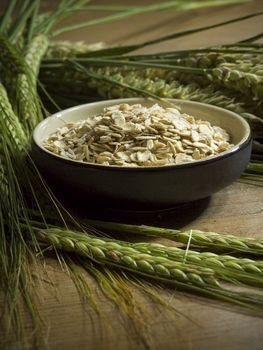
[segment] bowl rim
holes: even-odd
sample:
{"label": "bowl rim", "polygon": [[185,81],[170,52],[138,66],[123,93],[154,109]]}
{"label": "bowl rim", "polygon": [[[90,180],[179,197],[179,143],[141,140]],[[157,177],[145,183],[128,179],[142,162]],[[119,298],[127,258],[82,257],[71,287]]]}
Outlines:
{"label": "bowl rim", "polygon": [[138,97],[136,98],[128,98],[104,100],[79,105],[57,112],[41,121],[35,128],[33,132],[32,138],[34,145],[38,147],[43,153],[50,156],[58,161],[74,166],[88,168],[94,168],[102,170],[115,170],[120,171],[124,170],[131,171],[155,171],[188,168],[215,162],[229,157],[236,153],[247,146],[251,142],[252,136],[250,127],[246,120],[241,117],[238,114],[220,107],[194,101],[175,99],[167,99],[165,100],[174,102],[178,105],[186,103],[195,106],[195,105],[207,107],[214,109],[220,112],[227,113],[240,121],[244,125],[247,132],[243,138],[235,145],[232,148],[217,155],[210,156],[204,159],[178,164],[155,166],[137,166],[137,167],[113,165],[107,165],[94,163],[82,162],[77,160],[69,159],[63,157],[54,153],[53,153],[42,146],[37,137],[38,130],[50,120],[56,118],[60,119],[64,113],[68,113],[91,106],[106,102],[110,104],[116,102],[116,104],[123,103],[135,102],[139,103],[139,101],[152,101],[153,103],[164,102],[150,98]]}

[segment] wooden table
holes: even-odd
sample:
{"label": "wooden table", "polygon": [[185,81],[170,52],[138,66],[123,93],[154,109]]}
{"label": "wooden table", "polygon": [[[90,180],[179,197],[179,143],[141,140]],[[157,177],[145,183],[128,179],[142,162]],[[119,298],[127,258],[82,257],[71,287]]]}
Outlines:
{"label": "wooden table", "polygon": [[[90,304],[81,302],[73,283],[67,273],[62,271],[57,262],[51,258],[46,258],[46,273],[39,265],[34,273],[43,277],[38,287],[40,313],[47,324],[44,336],[47,348],[53,350],[98,349],[102,350],[145,349],[168,349],[197,350],[201,349],[226,350],[262,349],[263,339],[263,320],[244,314],[240,310],[224,304],[166,289],[157,292],[172,308],[173,312],[135,291],[133,295],[137,295],[148,323],[147,333],[140,324],[136,327],[126,317],[121,317],[118,308],[103,295],[96,283],[90,277],[90,286],[97,299],[98,306],[103,313],[103,317],[99,317]],[[136,215],[136,220],[129,214],[128,221],[176,227],[192,228],[257,237],[262,236],[263,211],[263,190],[258,187],[238,182],[219,192],[208,200],[156,214],[146,214]],[[63,35],[62,39],[83,40],[89,42],[104,41],[110,44],[126,44],[140,42],[173,32],[202,26],[263,10],[263,2],[259,0],[247,4],[177,13],[172,11],[138,16],[128,19]],[[146,52],[204,47],[210,44],[230,43],[253,35],[262,31],[262,16],[243,22],[197,34],[148,48]],[[25,322],[29,336],[32,330],[29,319],[25,315]],[[5,346],[9,349],[16,349],[18,344],[14,341]],[[73,22],[87,17],[84,13],[73,18]],[[30,342],[29,350],[39,348],[34,343]],[[96,0],[96,4],[109,2]],[[129,4],[128,0],[118,2]],[[153,2],[143,0],[144,4]],[[54,282],[53,286],[49,283],[50,279]],[[137,4],[143,3],[138,0]]]}

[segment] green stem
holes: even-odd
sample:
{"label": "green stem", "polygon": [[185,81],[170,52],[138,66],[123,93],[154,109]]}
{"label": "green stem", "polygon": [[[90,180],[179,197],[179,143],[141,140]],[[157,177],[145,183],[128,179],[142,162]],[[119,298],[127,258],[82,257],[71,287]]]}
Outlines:
{"label": "green stem", "polygon": [[[203,2],[195,1],[190,1],[186,3],[185,1],[176,1],[174,6],[180,8],[178,9],[187,10],[206,7],[211,6],[217,6],[233,4],[238,3],[242,3],[249,2],[249,0],[229,0],[221,0],[213,1],[209,0],[211,1],[201,1]],[[107,11],[111,12],[122,11],[132,10],[135,6],[128,6],[108,5],[89,5],[91,6],[81,7],[76,11],[88,10],[97,11]],[[167,10],[166,6],[165,8],[160,8],[159,12],[160,11]],[[171,8],[169,7],[168,7],[169,10]]]}
{"label": "green stem", "polygon": [[27,43],[30,43],[31,39],[32,40],[34,33],[34,29],[35,23],[38,13],[40,4],[40,0],[36,0],[35,4],[35,8],[34,9],[31,17],[29,21],[29,26],[27,36]]}
{"label": "green stem", "polygon": [[[56,36],[69,31],[80,29],[90,26],[108,22],[113,20],[117,20],[125,18],[136,14],[140,14],[146,12],[146,13],[154,11],[157,11],[174,7],[177,2],[175,1],[171,1],[166,3],[149,5],[144,7],[137,8],[116,14],[93,20],[86,22],[64,27],[53,32],[51,36]],[[240,20],[250,18],[260,14],[252,14],[254,15],[245,16],[241,18],[225,22],[224,24],[233,23]],[[148,45],[172,38],[174,34],[169,36],[159,39],[151,41]],[[206,29],[210,29],[223,24],[217,24],[219,25],[205,27]],[[224,2],[219,1],[221,6],[223,2],[225,4],[230,3],[233,1],[222,1]],[[191,30],[188,34],[195,32],[197,30]],[[214,1],[210,3],[215,3]],[[235,0],[233,2],[237,2]]]}
{"label": "green stem", "polygon": [[238,43],[249,43],[262,38],[263,37],[263,33],[260,33],[256,35],[244,40],[243,40]]}
{"label": "green stem", "polygon": [[[58,23],[63,19],[69,16],[72,12],[78,5],[75,0],[61,0],[53,11],[49,13],[46,13],[47,15],[45,19],[35,28],[35,32],[38,33],[48,34],[53,26]],[[84,0],[79,3],[81,3],[86,0]]]}
{"label": "green stem", "polygon": [[5,8],[4,13],[0,20],[0,32],[6,31],[5,30],[5,28],[9,22],[13,11],[15,6],[17,2],[17,0],[11,0],[7,3],[6,10]]}
{"label": "green stem", "polygon": [[8,36],[10,41],[14,41],[19,33],[23,31],[28,19],[34,12],[36,0],[34,0],[30,2],[30,3],[20,16],[18,18],[12,27]]}
{"label": "green stem", "polygon": [[142,225],[134,225],[122,223],[112,222],[108,222],[97,220],[92,220],[89,219],[85,220],[86,223],[99,229],[127,233],[143,235],[149,235],[159,237],[169,238],[173,239],[179,232],[180,234],[180,230],[170,229],[158,227]]}
{"label": "green stem", "polygon": [[[164,101],[164,99],[152,93],[138,88],[132,87],[126,84],[118,82],[115,80],[104,76],[98,75],[94,73],[89,72],[85,67],[75,62],[70,62],[75,66],[77,70],[83,73],[88,77],[95,79],[95,80],[108,82],[112,84],[126,88],[132,91],[134,91],[142,95],[143,96],[151,97],[158,100],[163,101]],[[167,103],[168,103],[166,99],[165,101]]]}
{"label": "green stem", "polygon": [[131,7],[130,9],[120,13],[112,15],[97,19],[91,20],[87,22],[80,23],[73,25],[61,28],[56,31],[52,32],[52,36],[56,36],[61,34],[65,32],[71,31],[84,28],[87,27],[104,23],[110,22],[114,20],[118,20],[129,17],[135,15],[147,12],[157,11],[161,9],[167,9],[175,6],[176,1],[169,1],[171,2],[166,2],[162,4],[155,4],[146,6],[136,7]]}
{"label": "green stem", "polygon": [[105,66],[105,64],[108,66],[131,66],[138,67],[153,68],[157,68],[169,70],[173,70],[197,74],[205,74],[210,72],[210,69],[206,69],[187,67],[180,66],[174,65],[145,62],[137,62],[126,60],[119,60],[103,59],[95,58],[97,59],[87,58],[74,58],[71,62],[74,60],[78,62],[84,63],[88,63],[94,66]]}
{"label": "green stem", "polygon": [[197,32],[203,31],[216,28],[221,26],[235,23],[241,21],[259,16],[263,14],[263,10],[259,12],[237,18],[216,24],[202,27],[195,29],[193,29],[177,33],[170,34],[147,42],[143,44],[141,44],[141,47],[149,46],[150,45],[160,43],[160,42],[178,38],[184,36],[196,33]]}

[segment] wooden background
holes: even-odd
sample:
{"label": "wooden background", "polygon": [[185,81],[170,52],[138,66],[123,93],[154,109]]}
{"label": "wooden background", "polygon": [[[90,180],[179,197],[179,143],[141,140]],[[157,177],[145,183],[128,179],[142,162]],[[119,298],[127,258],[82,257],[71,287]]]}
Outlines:
{"label": "wooden background", "polygon": [[[263,320],[246,315],[239,310],[217,302],[212,302],[172,290],[159,290],[159,295],[177,311],[169,311],[134,291],[134,296],[137,295],[148,323],[147,331],[141,324],[136,327],[126,318],[122,317],[116,305],[105,298],[96,284],[90,278],[90,286],[98,301],[98,306],[103,312],[103,317],[99,317],[89,303],[83,305],[73,284],[67,273],[62,271],[54,259],[47,257],[45,271],[41,266],[35,267],[35,273],[42,278],[36,290],[39,296],[39,308],[46,326],[44,333],[45,348],[53,350],[98,349],[102,350],[145,349],[161,349],[204,350],[208,349],[219,350],[262,349],[263,339]],[[159,213],[127,215],[121,217],[129,221],[175,227],[192,228],[257,237],[262,237],[263,209],[263,193],[262,188],[237,182],[207,200]],[[142,42],[169,33],[207,25],[263,10],[263,1],[257,0],[246,4],[184,12],[166,12],[140,15],[124,20],[65,34],[59,39],[82,40],[91,43],[102,41],[112,44],[126,44]],[[230,43],[253,35],[262,31],[263,15],[250,20],[156,45],[143,51],[150,52],[203,47],[212,44]],[[38,349],[38,345],[32,342],[30,336],[32,330],[30,322],[25,314],[25,322],[29,343],[26,349]],[[0,328],[0,348],[17,349],[19,345],[14,339],[5,344]],[[148,4],[154,1],[114,1],[114,4]],[[73,23],[88,18],[86,13],[76,15],[69,22]],[[95,4],[110,4],[112,1],[94,1]],[[43,7],[49,7],[52,1],[42,1]],[[114,218],[121,218],[120,213],[114,212]],[[99,13],[92,13],[89,17],[96,17]],[[113,214],[109,211],[108,218]]]}

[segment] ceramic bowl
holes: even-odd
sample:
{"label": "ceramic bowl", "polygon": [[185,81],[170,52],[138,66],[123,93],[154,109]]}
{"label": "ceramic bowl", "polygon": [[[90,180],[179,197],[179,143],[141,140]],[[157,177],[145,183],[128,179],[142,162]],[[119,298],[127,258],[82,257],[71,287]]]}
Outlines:
{"label": "ceramic bowl", "polygon": [[66,193],[74,194],[84,201],[100,201],[103,205],[127,208],[161,208],[170,207],[176,204],[193,201],[207,197],[229,185],[241,175],[250,159],[251,149],[251,134],[249,126],[245,120],[233,112],[214,106],[196,102],[181,100],[169,100],[180,106],[181,111],[224,128],[230,134],[231,142],[235,145],[231,149],[220,154],[206,159],[183,164],[153,167],[135,167],[111,166],[87,163],[66,159],[50,152],[42,146],[42,142],[66,122],[86,119],[102,112],[104,107],[116,104],[125,103],[133,104],[138,103],[149,106],[157,102],[162,106],[162,102],[141,98],[129,98],[103,101],[81,105],[57,113],[42,121],[35,129],[33,134],[32,151],[33,158],[40,171],[48,182],[58,187]]}

